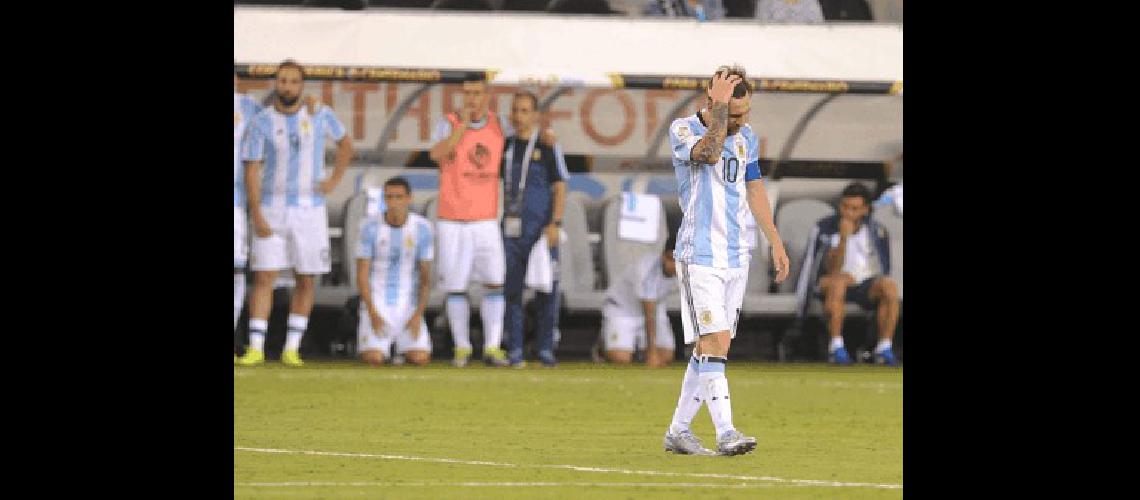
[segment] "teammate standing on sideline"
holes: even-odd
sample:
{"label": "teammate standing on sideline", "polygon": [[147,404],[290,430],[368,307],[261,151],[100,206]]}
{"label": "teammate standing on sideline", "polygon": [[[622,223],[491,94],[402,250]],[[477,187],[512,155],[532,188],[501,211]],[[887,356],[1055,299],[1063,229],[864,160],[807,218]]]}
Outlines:
{"label": "teammate standing on sideline", "polygon": [[498,219],[500,172],[504,142],[503,126],[496,114],[488,109],[487,83],[481,79],[462,82],[462,110],[449,114],[437,124],[432,139],[434,144],[429,153],[430,158],[440,166],[437,227],[439,255],[438,261],[441,286],[448,294],[445,308],[455,348],[454,364],[461,367],[467,364],[472,354],[469,330],[470,307],[466,293],[469,280],[482,282],[486,289],[480,309],[484,338],[483,358],[486,363],[498,366],[508,366],[507,355],[501,347],[505,307],[503,288],[505,270],[503,242]]}
{"label": "teammate standing on sideline", "polygon": [[[296,283],[288,319],[288,332],[281,362],[291,366],[302,366],[299,348],[313,304],[316,275],[329,272],[331,267],[327,215],[324,196],[333,190],[340,181],[353,154],[351,139],[347,137],[345,127],[327,106],[321,106],[313,116],[302,104],[301,96],[304,85],[304,69],[293,60],[285,60],[276,71],[273,106],[256,115],[243,142],[242,156],[246,167],[245,179],[250,214],[256,233],[253,245],[252,269],[256,278],[250,306],[250,347],[238,363],[244,366],[264,363],[264,341],[272,299],[273,285],[280,270],[294,268]],[[335,167],[330,177],[324,178],[325,138],[337,141]]]}

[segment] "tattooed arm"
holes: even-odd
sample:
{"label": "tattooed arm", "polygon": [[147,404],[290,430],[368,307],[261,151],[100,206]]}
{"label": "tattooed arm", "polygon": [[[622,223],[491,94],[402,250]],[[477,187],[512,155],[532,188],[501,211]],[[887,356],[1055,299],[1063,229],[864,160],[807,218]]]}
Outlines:
{"label": "tattooed arm", "polygon": [[707,132],[703,137],[693,148],[690,155],[692,160],[703,164],[715,164],[720,158],[727,132],[728,103],[713,102],[705,117],[709,124]]}
{"label": "tattooed arm", "polygon": [[712,102],[704,117],[708,124],[707,131],[703,137],[693,148],[690,154],[691,160],[703,164],[715,164],[720,158],[727,132],[728,104],[735,86],[742,81],[740,77],[736,75],[725,77],[718,73],[713,78],[709,93]]}

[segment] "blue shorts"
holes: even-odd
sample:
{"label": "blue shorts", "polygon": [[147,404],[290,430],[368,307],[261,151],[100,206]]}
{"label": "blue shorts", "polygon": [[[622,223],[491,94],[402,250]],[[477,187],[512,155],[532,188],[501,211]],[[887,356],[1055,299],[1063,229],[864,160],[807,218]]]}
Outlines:
{"label": "blue shorts", "polygon": [[[881,276],[875,276],[865,280],[860,283],[847,286],[844,299],[847,303],[855,303],[864,309],[870,311],[876,308],[877,302],[870,297],[870,290],[875,281],[881,278]],[[817,298],[823,300],[825,297],[825,293],[821,290],[816,293]]]}

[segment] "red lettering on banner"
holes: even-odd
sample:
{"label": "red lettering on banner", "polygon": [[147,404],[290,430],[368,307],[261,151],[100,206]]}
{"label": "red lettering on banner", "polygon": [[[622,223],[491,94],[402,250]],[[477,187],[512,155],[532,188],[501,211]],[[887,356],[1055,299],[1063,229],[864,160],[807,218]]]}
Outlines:
{"label": "red lettering on banner", "polygon": [[236,88],[238,93],[248,93],[252,90],[259,90],[271,88],[271,82],[264,80],[247,80],[239,79]]}
{"label": "red lettering on banner", "polygon": [[342,84],[344,89],[353,93],[353,140],[363,140],[365,137],[366,93],[370,92],[379,91],[380,87],[378,83],[348,83]]}
{"label": "red lettering on banner", "polygon": [[[542,115],[541,122],[543,128],[551,127],[551,123],[555,120],[572,120],[573,116],[573,111],[569,110],[558,110],[554,109],[554,105],[558,103],[556,99],[551,105],[547,112]],[[572,88],[564,92],[559,99],[562,99],[573,95],[574,91]]]}
{"label": "red lettering on banner", "polygon": [[[385,116],[388,117],[393,113],[397,105],[398,91],[397,83],[393,82],[389,82],[386,87],[385,108],[386,112]],[[398,127],[396,127],[391,136],[390,142],[394,142],[398,136]]]}
{"label": "red lettering on banner", "polygon": [[[494,111],[498,114],[499,113],[498,98],[499,95],[509,95],[513,96],[513,94],[522,90],[519,86],[494,86],[490,88],[489,97],[489,109]],[[508,102],[507,111],[509,117],[510,108]]]}
{"label": "red lettering on banner", "polygon": [[[587,94],[581,105],[580,112],[580,119],[583,130],[590,138],[599,144],[606,146],[615,146],[625,141],[632,134],[636,118],[636,110],[632,101],[625,92],[608,89],[594,89]],[[613,94],[619,101],[622,107],[624,120],[623,125],[619,132],[613,136],[603,136],[597,132],[592,123],[592,110],[597,98],[606,94]]]}
{"label": "red lettering on banner", "polygon": [[444,84],[442,87],[442,103],[441,110],[444,115],[457,111],[458,109],[455,104],[455,94],[462,94],[462,90],[461,85],[451,84]]}
{"label": "red lettering on banner", "polygon": [[418,104],[414,106],[410,106],[402,119],[412,115],[416,116],[419,121],[419,141],[430,141],[430,127],[431,97],[430,92],[423,92],[418,99]]}
{"label": "red lettering on banner", "polygon": [[[648,90],[645,95],[645,111],[646,121],[645,138],[649,139],[656,130],[659,122],[657,115],[656,98],[663,98],[672,100],[676,100],[676,92],[672,90],[655,90]],[[668,116],[664,118],[670,123],[674,117]]]}
{"label": "red lettering on banner", "polygon": [[321,88],[321,102],[326,105],[335,110],[333,94],[333,86],[332,82],[323,82]]}

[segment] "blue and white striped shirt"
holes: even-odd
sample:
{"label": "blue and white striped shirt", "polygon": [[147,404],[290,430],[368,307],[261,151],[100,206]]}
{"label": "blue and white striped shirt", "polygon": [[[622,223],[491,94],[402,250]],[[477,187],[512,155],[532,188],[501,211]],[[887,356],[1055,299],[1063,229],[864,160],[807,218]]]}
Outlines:
{"label": "blue and white striped shirt", "polygon": [[240,154],[241,142],[250,122],[261,110],[261,106],[253,99],[247,95],[234,92],[234,207],[245,207],[244,170]]}
{"label": "blue and white striped shirt", "polygon": [[345,136],[346,129],[328,106],[321,106],[315,116],[310,116],[306,107],[302,106],[297,112],[290,115],[280,113],[273,107],[268,107],[255,116],[243,141],[242,159],[246,161],[263,160],[261,203],[263,207],[323,207],[325,200],[317,188],[324,177],[325,138],[330,138],[337,142]]}
{"label": "blue and white striped shirt", "polygon": [[708,130],[697,114],[674,120],[670,127],[670,141],[673,152],[673,164],[678,183],[679,200],[684,216],[678,231],[674,256],[680,262],[720,268],[739,268],[747,265],[751,257],[751,250],[755,245],[755,233],[745,230],[752,216],[747,201],[746,181],[760,180],[758,138],[749,125],[743,125],[735,135],[726,137],[720,160],[711,166],[691,161],[691,150]]}
{"label": "blue and white striped shirt", "polygon": [[361,233],[356,253],[357,258],[371,260],[369,281],[374,301],[377,305],[406,308],[416,306],[419,282],[418,261],[432,261],[434,254],[434,240],[430,222],[424,217],[410,212],[403,226],[393,227],[386,223],[382,214],[367,219],[361,226]]}

